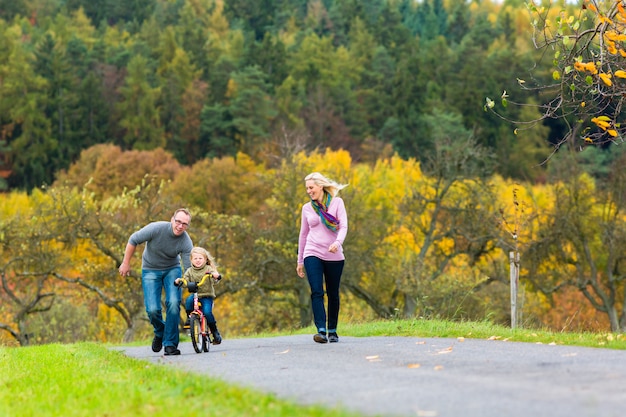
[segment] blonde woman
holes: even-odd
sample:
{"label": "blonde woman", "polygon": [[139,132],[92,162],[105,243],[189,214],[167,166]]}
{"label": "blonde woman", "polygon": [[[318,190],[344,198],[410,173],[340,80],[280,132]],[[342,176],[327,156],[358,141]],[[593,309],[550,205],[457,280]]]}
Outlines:
{"label": "blonde woman", "polygon": [[[306,272],[311,291],[311,298],[314,321],[317,331],[313,338],[316,343],[338,342],[337,327],[340,304],[340,297],[339,288],[345,260],[343,250],[343,245],[348,229],[348,219],[343,200],[338,196],[338,192],[347,186],[333,181],[315,171],[304,178],[307,193],[311,200],[302,206],[298,251],[297,266],[296,270],[299,277],[304,278]],[[328,317],[324,303],[324,284],[326,289]]]}

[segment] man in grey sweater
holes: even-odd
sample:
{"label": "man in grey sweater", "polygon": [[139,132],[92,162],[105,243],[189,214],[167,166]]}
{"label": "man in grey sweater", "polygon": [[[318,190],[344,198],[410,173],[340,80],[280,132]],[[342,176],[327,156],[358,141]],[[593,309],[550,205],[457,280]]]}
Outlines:
{"label": "man in grey sweater", "polygon": [[[144,295],[144,303],[149,320],[154,329],[154,336],[152,344],[152,350],[157,353],[165,346],[165,355],[179,355],[179,330],[181,289],[174,284],[176,278],[182,277],[183,271],[190,267],[190,253],[193,247],[193,243],[187,232],[191,219],[191,215],[188,210],[182,208],[175,211],[170,221],[159,221],[150,223],[131,235],[125,249],[124,258],[119,268],[120,275],[124,277],[130,274],[130,261],[138,244],[146,243],[142,257],[142,287]],[[166,317],[163,321],[161,297],[163,289],[165,293]],[[182,259],[184,269],[180,268]]]}

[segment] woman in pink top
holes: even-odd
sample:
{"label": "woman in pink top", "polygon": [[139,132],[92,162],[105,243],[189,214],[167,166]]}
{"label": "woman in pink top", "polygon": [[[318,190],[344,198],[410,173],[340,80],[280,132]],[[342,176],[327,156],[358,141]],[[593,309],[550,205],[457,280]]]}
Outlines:
{"label": "woman in pink top", "polygon": [[[316,172],[305,177],[306,190],[311,200],[303,205],[302,210],[297,263],[297,275],[302,278],[306,275],[311,289],[312,307],[315,325],[318,332],[314,337],[314,341],[319,343],[338,342],[337,326],[340,303],[339,287],[345,259],[342,246],[348,230],[348,220],[343,200],[337,196],[338,192],[347,186],[330,180],[321,174]],[[324,304],[324,280],[328,301],[328,326],[326,311]]]}

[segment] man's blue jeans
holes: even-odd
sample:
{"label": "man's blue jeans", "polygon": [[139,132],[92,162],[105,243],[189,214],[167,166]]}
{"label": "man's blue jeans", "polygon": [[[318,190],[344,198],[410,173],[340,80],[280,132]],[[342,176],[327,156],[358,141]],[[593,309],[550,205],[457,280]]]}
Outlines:
{"label": "man's blue jeans", "polygon": [[[311,290],[312,309],[316,328],[321,332],[336,332],[338,317],[340,306],[340,297],[339,290],[342,273],[344,265],[344,261],[325,261],[313,256],[309,256],[304,259],[304,265]],[[324,281],[328,300],[328,329],[326,326],[326,312],[324,304]]]}
{"label": "man's blue jeans", "polygon": [[[162,338],[164,347],[170,346],[177,347],[179,343],[180,306],[182,289],[175,286],[174,280],[182,276],[182,269],[178,267],[167,270],[150,270],[142,269],[142,285],[144,296],[144,303],[149,320],[153,327],[155,336]],[[166,318],[163,321],[161,298],[163,290],[165,291]]]}
{"label": "man's blue jeans", "polygon": [[[210,324],[216,323],[216,320],[212,312],[213,305],[214,299],[210,297],[203,297],[198,299],[201,304],[201,309],[203,313],[207,320],[207,323]],[[194,295],[190,294],[186,299],[185,306],[187,314],[193,311],[193,305]]]}

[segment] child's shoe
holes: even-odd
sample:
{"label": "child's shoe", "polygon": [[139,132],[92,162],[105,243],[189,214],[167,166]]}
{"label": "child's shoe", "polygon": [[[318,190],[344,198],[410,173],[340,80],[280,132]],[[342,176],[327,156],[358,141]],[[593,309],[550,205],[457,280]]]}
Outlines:
{"label": "child's shoe", "polygon": [[222,338],[217,328],[217,327],[216,323],[209,323],[209,328],[213,337],[212,340],[212,344],[217,345],[221,344],[222,340]]}

